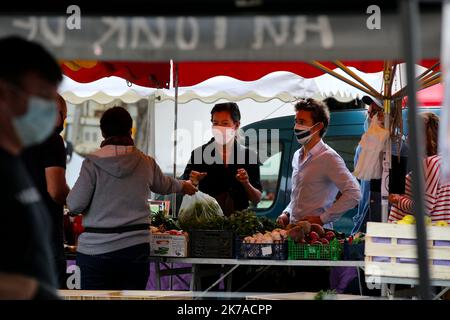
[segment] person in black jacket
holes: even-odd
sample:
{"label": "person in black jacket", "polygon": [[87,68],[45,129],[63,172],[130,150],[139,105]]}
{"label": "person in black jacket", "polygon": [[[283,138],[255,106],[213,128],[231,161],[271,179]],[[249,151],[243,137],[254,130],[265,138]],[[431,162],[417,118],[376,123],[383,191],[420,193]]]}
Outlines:
{"label": "person in black jacket", "polygon": [[221,103],[215,105],[211,112],[212,132],[214,137],[207,143],[192,151],[189,162],[184,171],[183,179],[190,179],[194,184],[198,184],[199,190],[215,198],[218,202],[227,217],[235,211],[247,209],[252,202],[255,206],[261,200],[260,165],[256,153],[238,143],[237,137],[241,116],[237,103]]}
{"label": "person in black jacket", "polygon": [[40,45],[17,37],[0,38],[0,102],[0,192],[1,214],[0,250],[1,254],[0,265],[0,299],[57,299],[56,287],[57,282],[50,244],[49,214],[20,157],[25,148],[42,143],[53,131],[56,118],[56,107],[57,87],[62,79],[61,69],[55,59]]}

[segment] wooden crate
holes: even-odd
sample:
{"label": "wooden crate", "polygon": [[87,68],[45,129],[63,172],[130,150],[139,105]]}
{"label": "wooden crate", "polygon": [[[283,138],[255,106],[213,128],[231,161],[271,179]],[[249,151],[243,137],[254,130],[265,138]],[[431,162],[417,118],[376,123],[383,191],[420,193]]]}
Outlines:
{"label": "wooden crate", "polygon": [[[410,278],[418,278],[418,274],[416,236],[416,225],[403,225],[369,222],[367,225],[367,231],[365,245],[365,271],[366,275],[391,277]],[[443,227],[429,226],[427,229],[427,243],[430,271],[430,276],[432,280],[450,280],[450,227]]]}

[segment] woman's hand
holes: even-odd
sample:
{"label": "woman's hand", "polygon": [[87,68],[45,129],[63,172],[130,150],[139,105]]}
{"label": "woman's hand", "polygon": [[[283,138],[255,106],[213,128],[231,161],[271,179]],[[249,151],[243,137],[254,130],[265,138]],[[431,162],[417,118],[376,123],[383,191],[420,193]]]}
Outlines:
{"label": "woman's hand", "polygon": [[184,181],[183,182],[182,193],[185,194],[191,195],[195,194],[198,190],[193,184],[190,180],[186,180]]}
{"label": "woman's hand", "polygon": [[238,169],[237,172],[236,178],[241,184],[246,185],[250,183],[249,181],[249,177],[245,169],[241,168],[242,169]]}
{"label": "woman's hand", "polygon": [[388,198],[389,203],[390,203],[394,205],[398,205],[399,201],[400,203],[401,195],[397,194],[390,194]]}
{"label": "woman's hand", "polygon": [[193,185],[198,186],[199,182],[208,174],[206,172],[202,172],[192,171],[191,170],[189,178]]}

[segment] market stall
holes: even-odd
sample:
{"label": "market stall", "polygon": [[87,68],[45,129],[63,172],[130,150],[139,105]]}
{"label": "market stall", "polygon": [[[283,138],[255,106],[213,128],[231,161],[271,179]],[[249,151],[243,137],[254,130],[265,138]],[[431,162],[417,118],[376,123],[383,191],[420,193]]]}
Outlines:
{"label": "market stall", "polygon": [[[416,112],[415,93],[418,89],[415,85],[414,65],[418,59],[416,36],[418,32],[412,27],[417,25],[418,13],[417,3],[411,4],[403,0],[401,8],[402,15],[405,19],[405,36],[401,37],[398,26],[399,21],[397,13],[389,12],[383,21],[383,28],[375,33],[367,27],[355,28],[351,26],[361,24],[359,16],[345,16],[328,15],[317,17],[320,27],[314,29],[314,37],[305,42],[308,23],[306,18],[296,17],[211,17],[189,18],[189,25],[183,17],[170,17],[155,21],[156,18],[128,18],[122,17],[102,19],[91,17],[86,18],[84,27],[87,32],[65,33],[64,24],[59,23],[59,17],[48,18],[55,25],[63,26],[62,31],[57,37],[49,31],[46,18],[25,20],[21,17],[9,17],[2,20],[1,36],[18,33],[43,42],[61,59],[72,59],[76,58],[109,60],[126,58],[136,60],[150,59],[157,62],[169,56],[179,61],[199,60],[203,61],[236,59],[262,61],[273,59],[284,61],[317,59],[322,60],[345,59],[386,59],[387,63],[383,63],[384,76],[388,78],[382,94],[356,78],[363,91],[385,99],[385,108],[389,111],[392,85],[392,72],[397,67],[393,59],[405,58],[408,62],[408,93],[412,110],[410,119],[413,155],[422,155],[417,148],[417,133],[414,118]],[[426,14],[421,17],[426,27],[421,38],[424,58],[435,58],[439,56],[440,14]],[[418,222],[417,227],[421,284],[425,287],[421,297],[428,298],[427,291],[428,279],[426,261],[426,233],[423,220],[423,204],[420,200],[417,206]],[[423,87],[439,80],[440,74],[431,67],[421,78]],[[180,64],[176,73],[175,87],[177,92],[185,75]],[[170,38],[156,36],[148,29],[156,24],[159,28],[159,36],[169,30]],[[192,26],[192,42],[185,38],[183,26]],[[312,63],[323,71],[331,69],[322,63],[316,61]],[[416,193],[417,200],[421,199],[419,181]],[[413,169],[419,173],[419,165],[417,161],[413,163]],[[204,30],[203,36],[199,37],[198,30]],[[178,91],[175,95],[176,107],[178,100]],[[291,35],[291,24],[296,26]],[[274,26],[281,26],[281,33]],[[404,96],[404,89],[397,97]],[[140,41],[143,34],[146,40]],[[175,122],[177,112],[175,107]]]}

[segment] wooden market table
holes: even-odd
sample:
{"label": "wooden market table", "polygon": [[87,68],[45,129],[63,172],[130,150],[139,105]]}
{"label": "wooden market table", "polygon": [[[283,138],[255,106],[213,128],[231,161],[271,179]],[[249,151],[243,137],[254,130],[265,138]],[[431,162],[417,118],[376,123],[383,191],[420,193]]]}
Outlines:
{"label": "wooden market table", "polygon": [[144,291],[132,290],[128,291],[108,290],[59,290],[58,293],[64,300],[192,300],[193,296],[192,292],[186,291]]}
{"label": "wooden market table", "polygon": [[[313,300],[318,293],[312,292],[294,292],[292,293],[264,294],[260,294],[250,295],[245,298],[248,300]],[[373,297],[344,294],[337,294],[333,296],[334,300],[371,300],[374,298]]]}

